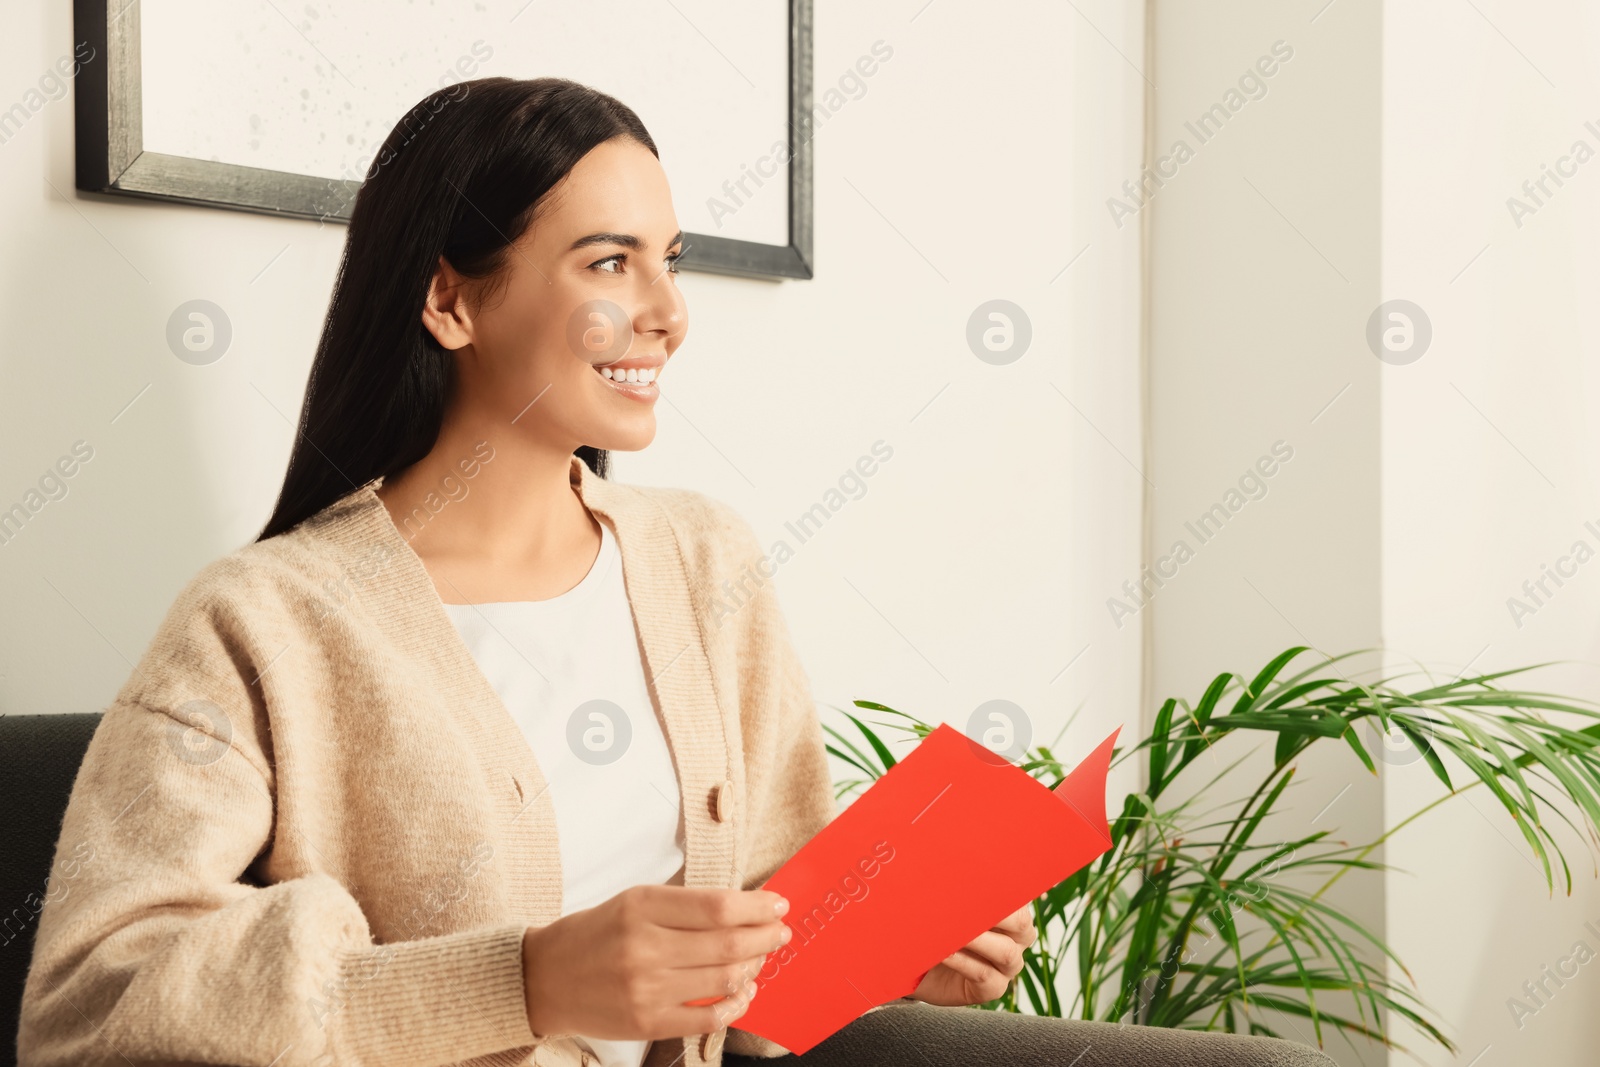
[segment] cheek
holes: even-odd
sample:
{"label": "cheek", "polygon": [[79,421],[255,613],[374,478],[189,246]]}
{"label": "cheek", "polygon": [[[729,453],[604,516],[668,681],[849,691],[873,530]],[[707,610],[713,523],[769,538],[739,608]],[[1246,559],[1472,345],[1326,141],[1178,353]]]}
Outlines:
{"label": "cheek", "polygon": [[534,307],[513,307],[504,304],[490,322],[479,322],[479,353],[486,374],[491,376],[493,387],[515,389],[537,382],[540,388],[547,383],[564,379],[576,370],[586,369],[567,352],[564,331],[559,323],[552,322],[553,316]]}

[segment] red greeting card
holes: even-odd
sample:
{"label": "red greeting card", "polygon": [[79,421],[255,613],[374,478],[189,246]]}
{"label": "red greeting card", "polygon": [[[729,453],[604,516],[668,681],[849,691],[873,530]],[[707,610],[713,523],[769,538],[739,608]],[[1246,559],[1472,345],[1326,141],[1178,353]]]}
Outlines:
{"label": "red greeting card", "polygon": [[937,728],[793,856],[762,887],[783,894],[791,905],[783,920],[794,933],[789,943],[768,956],[757,979],[759,993],[733,1027],[765,1037],[800,1055],[869,1009],[911,993],[930,969],[996,923],[1103,854],[1111,845],[1105,810],[1105,788],[1116,732],[1110,736],[1053,791],[1013,764],[945,724]]}

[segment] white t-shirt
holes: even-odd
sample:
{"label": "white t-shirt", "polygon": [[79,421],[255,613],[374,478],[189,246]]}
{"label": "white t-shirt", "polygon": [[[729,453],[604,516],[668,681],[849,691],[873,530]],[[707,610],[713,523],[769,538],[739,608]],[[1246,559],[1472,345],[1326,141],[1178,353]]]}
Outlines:
{"label": "white t-shirt", "polygon": [[[684,857],[679,815],[679,786],[668,746],[646,685],[639,646],[624,583],[620,555],[612,530],[603,521],[601,549],[588,574],[574,588],[550,600],[443,606],[478,665],[523,732],[546,779],[556,819],[563,878],[562,916],[599,904],[625,889],[638,884],[680,884]],[[583,1039],[607,1067],[639,1067],[648,1042]]]}

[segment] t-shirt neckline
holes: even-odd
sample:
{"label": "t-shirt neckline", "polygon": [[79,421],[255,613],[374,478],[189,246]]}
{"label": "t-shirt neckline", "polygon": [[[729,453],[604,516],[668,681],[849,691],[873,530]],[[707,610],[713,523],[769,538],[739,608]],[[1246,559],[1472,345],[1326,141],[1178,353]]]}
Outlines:
{"label": "t-shirt neckline", "polygon": [[441,605],[454,620],[477,614],[549,615],[571,610],[588,600],[607,579],[620,556],[614,535],[608,523],[598,520],[601,530],[601,544],[595,560],[587,574],[572,588],[554,597],[538,600],[500,601],[460,604],[446,603],[441,600]]}

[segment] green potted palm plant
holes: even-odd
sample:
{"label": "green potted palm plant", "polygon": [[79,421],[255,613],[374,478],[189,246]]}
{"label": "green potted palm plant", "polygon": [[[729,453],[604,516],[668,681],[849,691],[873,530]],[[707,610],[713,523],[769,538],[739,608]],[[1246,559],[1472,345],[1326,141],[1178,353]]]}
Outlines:
{"label": "green potted palm plant", "polygon": [[[1600,834],[1600,709],[1588,702],[1500,684],[1533,668],[1416,684],[1368,670],[1350,674],[1362,653],[1299,660],[1309,649],[1294,646],[1275,657],[1253,677],[1220,673],[1195,702],[1170,698],[1161,705],[1148,736],[1118,751],[1113,765],[1139,760],[1144,787],[1110,807],[1112,847],[1098,860],[1042,895],[1032,904],[1039,938],[1026,953],[1025,968],[1006,995],[984,1007],[1039,1015],[1274,1036],[1277,1017],[1303,1018],[1321,1045],[1328,1030],[1397,1047],[1391,1025],[1402,1018],[1427,1039],[1455,1052],[1439,1023],[1404,981],[1392,980],[1387,962],[1407,973],[1389,946],[1328,897],[1328,889],[1351,872],[1364,877],[1381,868],[1371,855],[1395,832],[1468,788],[1489,792],[1519,831],[1553,889],[1559,877],[1570,893],[1573,877],[1551,826],[1565,823],[1582,838]],[[1284,839],[1264,833],[1309,746],[1325,741],[1341,745],[1370,773],[1378,769],[1368,742],[1375,736],[1403,737],[1437,777],[1442,795],[1373,841],[1349,845],[1323,829]],[[841,799],[852,795],[896,763],[892,743],[922,738],[934,725],[880,703],[858,699],[854,707],[881,717],[873,722],[840,708],[849,724],[827,727],[830,751],[850,772],[835,784]],[[1200,757],[1232,737],[1252,733],[1273,742],[1271,765],[1261,774],[1244,757],[1222,766]],[[1018,766],[1052,788],[1071,769],[1043,745],[1028,749]]]}

